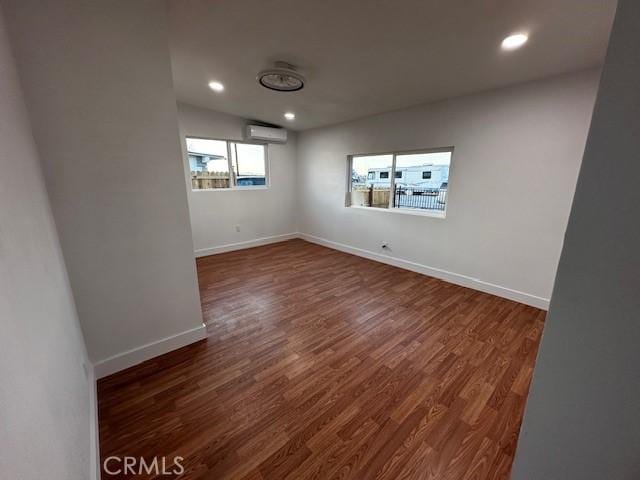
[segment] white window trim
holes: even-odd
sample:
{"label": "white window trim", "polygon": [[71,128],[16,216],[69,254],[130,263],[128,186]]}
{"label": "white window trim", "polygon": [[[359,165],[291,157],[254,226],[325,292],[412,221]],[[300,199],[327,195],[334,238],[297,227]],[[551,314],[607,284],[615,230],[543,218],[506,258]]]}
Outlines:
{"label": "white window trim", "polygon": [[349,205],[345,207],[347,208],[368,211],[384,212],[394,214],[407,215],[429,217],[439,219],[445,219],[446,217],[445,213],[440,213],[424,209],[402,208],[404,209],[396,208],[391,208],[369,207],[357,205]]}
{"label": "white window trim", "polygon": [[[270,168],[269,144],[261,142],[250,142],[241,140],[207,137],[203,136],[185,135],[184,140],[186,159],[186,169],[188,185],[191,192],[221,192],[259,190],[267,190],[271,187]],[[226,188],[193,189],[191,182],[191,172],[189,162],[189,153],[186,142],[188,138],[226,142],[227,152],[227,157],[231,186]],[[235,185],[235,172],[233,168],[231,157],[231,143],[254,145],[259,145],[264,147],[265,177],[265,185],[239,186]]]}
{"label": "white window trim", "polygon": [[[428,153],[450,152],[451,156],[451,160],[449,168],[449,177],[451,177],[451,173],[453,162],[454,146],[443,147],[424,149],[371,153],[365,153],[351,154],[347,156],[347,193],[345,207],[361,210],[384,212],[405,215],[409,215],[445,219],[447,214],[450,192],[450,181],[448,181],[447,192],[447,201],[445,204],[445,210],[441,212],[431,211],[426,209],[406,208],[397,208],[393,206],[395,196],[396,180],[395,176],[396,166],[396,157],[399,155]],[[352,173],[353,159],[358,157],[369,156],[376,156],[379,155],[392,155],[392,165],[389,177],[391,181],[388,208],[370,207],[350,204],[350,194],[352,191]]]}
{"label": "white window trim", "polygon": [[260,185],[252,185],[250,186],[239,186],[241,187],[236,186],[224,188],[195,189],[192,188],[191,191],[194,193],[207,192],[236,192],[240,191],[263,190],[269,190],[270,185],[258,186]]}

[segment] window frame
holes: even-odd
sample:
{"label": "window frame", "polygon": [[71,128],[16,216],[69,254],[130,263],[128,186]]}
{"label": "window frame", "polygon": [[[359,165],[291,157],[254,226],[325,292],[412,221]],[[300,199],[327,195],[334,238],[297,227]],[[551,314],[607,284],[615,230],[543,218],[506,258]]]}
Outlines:
{"label": "window frame", "polygon": [[[452,174],[454,150],[454,146],[446,147],[426,148],[407,150],[401,150],[380,152],[351,154],[347,155],[347,192],[345,202],[345,207],[349,208],[373,211],[379,211],[397,214],[423,216],[444,219],[447,213],[450,193],[450,181],[448,181],[447,192],[447,200],[443,212],[437,212],[424,209],[414,208],[397,208],[393,205],[395,201],[396,179],[395,177],[397,156],[412,154],[426,154],[446,152],[450,153],[449,178]],[[353,185],[351,176],[353,167],[353,159],[358,157],[369,156],[376,156],[379,155],[392,155],[392,163],[389,176],[390,184],[389,204],[386,208],[354,205],[349,204]]]}
{"label": "window frame", "polygon": [[[269,143],[263,142],[255,142],[240,140],[190,135],[184,135],[183,143],[185,150],[186,165],[188,186],[191,192],[221,192],[236,191],[259,190],[268,190],[271,186],[269,148]],[[189,153],[187,145],[187,139],[209,140],[222,142],[226,142],[227,158],[229,173],[230,186],[225,188],[194,189],[191,182],[191,172],[189,162]],[[263,147],[264,155],[265,181],[265,185],[238,186],[237,183],[236,173],[233,167],[231,152],[231,143],[254,145],[259,145]]]}

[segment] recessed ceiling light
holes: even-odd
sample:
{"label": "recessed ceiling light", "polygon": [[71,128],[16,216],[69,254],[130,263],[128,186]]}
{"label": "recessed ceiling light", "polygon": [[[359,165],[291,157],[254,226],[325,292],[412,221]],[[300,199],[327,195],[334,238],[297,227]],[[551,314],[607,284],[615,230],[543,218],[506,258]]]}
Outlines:
{"label": "recessed ceiling light", "polygon": [[224,89],[224,85],[221,83],[217,81],[212,81],[208,84],[210,88],[216,92],[222,92]]}
{"label": "recessed ceiling light", "polygon": [[501,46],[503,50],[514,50],[520,47],[526,43],[528,39],[528,35],[521,33],[517,33],[506,37],[502,42]]}
{"label": "recessed ceiling light", "polygon": [[286,119],[291,121],[295,119],[295,114],[291,112],[286,112],[284,115],[284,116]]}

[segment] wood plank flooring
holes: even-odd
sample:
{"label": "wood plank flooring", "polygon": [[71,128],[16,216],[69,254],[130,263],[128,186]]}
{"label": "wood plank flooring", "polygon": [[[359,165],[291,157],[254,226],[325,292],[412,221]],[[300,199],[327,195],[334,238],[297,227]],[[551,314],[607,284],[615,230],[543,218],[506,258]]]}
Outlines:
{"label": "wood plank flooring", "polygon": [[458,479],[508,479],[545,315],[545,311],[298,240],[291,241],[203,258],[197,261],[202,303],[209,334],[207,340],[170,353],[100,381],[98,386],[101,458],[112,456],[184,457],[184,479]]}

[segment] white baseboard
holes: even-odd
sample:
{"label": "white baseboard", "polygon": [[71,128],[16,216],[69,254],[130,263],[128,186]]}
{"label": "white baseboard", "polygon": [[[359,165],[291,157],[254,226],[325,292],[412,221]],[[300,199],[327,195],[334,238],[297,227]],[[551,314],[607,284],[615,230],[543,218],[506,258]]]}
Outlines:
{"label": "white baseboard", "polygon": [[382,254],[332,241],[304,233],[298,233],[299,238],[330,248],[390,265],[441,279],[448,282],[502,297],[542,309],[547,311],[549,304],[549,299],[537,296],[484,281],[479,279],[456,273]]}
{"label": "white baseboard", "polygon": [[200,257],[249,248],[283,241],[298,238],[330,248],[419,273],[441,279],[445,281],[502,297],[545,310],[549,308],[549,299],[495,284],[461,274],[374,252],[303,233],[291,233],[282,235],[260,238],[248,241],[214,247],[195,251],[195,257]]}
{"label": "white baseboard", "polygon": [[284,241],[296,238],[298,238],[298,233],[289,233],[275,236],[264,237],[236,243],[228,244],[202,249],[198,249],[194,251],[196,258],[227,252],[265,245]]}
{"label": "white baseboard", "polygon": [[158,340],[97,362],[94,366],[95,375],[97,379],[102,378],[168,352],[182,347],[206,338],[206,328],[204,324],[187,331]]}
{"label": "white baseboard", "polygon": [[97,383],[95,373],[95,368],[91,367],[88,377],[89,389],[89,400],[90,404],[89,408],[90,424],[90,474],[89,478],[92,480],[100,480],[101,476],[99,437],[98,409],[97,402]]}

